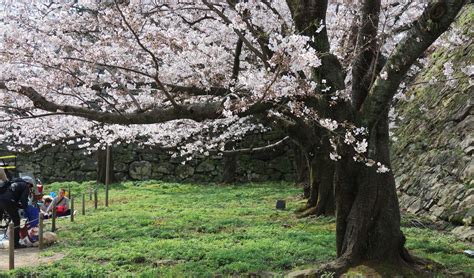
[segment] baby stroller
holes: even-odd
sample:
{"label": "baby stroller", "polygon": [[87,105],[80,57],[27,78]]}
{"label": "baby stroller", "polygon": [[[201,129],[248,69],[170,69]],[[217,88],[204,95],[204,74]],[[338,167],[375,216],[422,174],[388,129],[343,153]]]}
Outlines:
{"label": "baby stroller", "polygon": [[[35,208],[39,208],[41,204],[42,199],[43,195],[43,187],[42,183],[39,179],[35,179],[30,173],[24,173],[17,171],[17,164],[16,155],[8,155],[4,156],[0,156],[0,168],[4,169],[8,179],[13,182],[18,179],[22,179],[24,181],[33,185],[30,194],[30,205]],[[7,213],[3,213],[0,222],[0,239],[6,238],[6,235],[8,226],[11,222],[11,218]],[[25,211],[19,208],[19,212],[21,220],[26,222]],[[4,191],[8,188],[3,188]]]}

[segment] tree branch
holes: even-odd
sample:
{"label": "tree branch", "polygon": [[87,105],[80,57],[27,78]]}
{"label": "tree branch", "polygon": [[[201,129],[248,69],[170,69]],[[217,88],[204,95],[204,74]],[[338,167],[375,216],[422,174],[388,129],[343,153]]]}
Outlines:
{"label": "tree branch", "polygon": [[[131,124],[150,124],[161,123],[174,120],[183,119],[190,119],[196,121],[202,121],[222,118],[223,102],[219,101],[194,103],[182,105],[177,110],[174,106],[170,107],[151,109],[145,112],[111,112],[97,111],[82,107],[76,106],[57,104],[47,99],[31,87],[22,86],[16,92],[21,95],[28,97],[33,103],[36,108],[53,113],[58,113],[76,116],[100,122],[112,124],[120,124],[124,125]],[[263,113],[274,106],[279,104],[264,102],[259,102],[252,105],[247,109],[237,114],[239,116],[245,116]],[[0,82],[0,89],[8,89],[5,84]]]}
{"label": "tree branch", "polygon": [[[254,47],[252,43],[246,38],[242,32],[236,29],[234,29],[234,31],[247,47],[250,51],[251,51],[259,58],[260,58],[266,68],[270,68],[270,66],[264,54]],[[206,0],[201,1],[210,9],[214,12],[227,24],[232,24],[232,21],[221,11],[217,9],[214,5],[210,3]]]}
{"label": "tree branch", "polygon": [[281,145],[287,141],[288,141],[290,137],[288,136],[287,136],[274,143],[265,146],[253,148],[251,148],[253,147],[234,150],[223,151],[222,153],[225,154],[248,154],[267,151],[271,150]]}
{"label": "tree branch", "polygon": [[352,71],[352,95],[351,95],[353,107],[357,110],[359,109],[367,95],[372,79],[369,75],[373,72],[375,68],[374,65],[378,50],[377,43],[377,36],[379,19],[381,4],[381,0],[365,0],[362,6],[361,26],[358,29],[357,41],[355,51],[357,55],[354,60]]}
{"label": "tree branch", "polygon": [[120,14],[122,19],[128,28],[135,38],[139,46],[146,52],[150,55],[154,63],[155,67],[155,74],[153,78],[163,92],[171,103],[176,109],[181,109],[181,107],[174,99],[163,85],[160,80],[158,76],[159,70],[159,63],[157,58],[155,54],[144,45],[141,41],[138,35],[127,20],[125,16],[119,6],[118,1],[114,0],[115,4],[116,7]]}
{"label": "tree branch", "polygon": [[[320,84],[323,79],[328,80],[328,85],[332,88],[330,92],[344,88],[344,76],[342,66],[340,62],[336,56],[330,53],[330,45],[326,25],[326,16],[328,4],[328,0],[314,0],[308,1],[290,0],[286,0],[288,5],[297,29],[302,34],[313,38],[310,44],[319,54],[321,61],[321,66],[315,69],[313,78]],[[325,27],[318,31],[322,24]]]}
{"label": "tree branch", "polygon": [[239,72],[240,72],[240,57],[242,49],[243,43],[243,41],[239,38],[237,42],[234,58],[233,68],[232,73],[232,80],[237,81]]}
{"label": "tree branch", "polygon": [[363,104],[361,111],[364,123],[368,128],[373,128],[385,110],[389,108],[390,103],[397,90],[400,83],[411,66],[437,38],[447,30],[450,25],[455,19],[461,9],[467,2],[463,0],[447,0],[430,3],[418,20],[408,32],[406,36],[398,45],[388,60],[370,90],[369,95]]}

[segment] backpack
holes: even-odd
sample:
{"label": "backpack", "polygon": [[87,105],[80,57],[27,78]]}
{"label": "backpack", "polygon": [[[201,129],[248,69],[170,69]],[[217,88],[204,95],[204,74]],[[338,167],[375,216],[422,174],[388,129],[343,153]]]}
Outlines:
{"label": "backpack", "polygon": [[8,181],[4,181],[6,182],[0,181],[0,194],[2,194],[6,192],[8,188],[9,189],[11,185],[12,184]]}

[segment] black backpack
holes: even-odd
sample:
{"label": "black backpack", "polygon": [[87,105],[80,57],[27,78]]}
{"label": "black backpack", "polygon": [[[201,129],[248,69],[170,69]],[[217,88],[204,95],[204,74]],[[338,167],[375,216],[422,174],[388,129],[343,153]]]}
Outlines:
{"label": "black backpack", "polygon": [[6,192],[11,186],[11,182],[9,181],[4,181],[6,182],[0,181],[0,194],[2,194]]}

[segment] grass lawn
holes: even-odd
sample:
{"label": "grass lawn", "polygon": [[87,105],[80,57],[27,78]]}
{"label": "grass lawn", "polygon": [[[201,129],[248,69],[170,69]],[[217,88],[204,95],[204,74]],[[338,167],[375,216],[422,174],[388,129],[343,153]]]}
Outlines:
{"label": "grass lawn", "polygon": [[[149,181],[134,183],[130,182],[114,185],[110,192],[109,208],[104,208],[103,189],[99,193],[99,208],[94,211],[92,202],[87,200],[87,216],[80,215],[80,202],[76,202],[76,220],[73,224],[67,219],[58,220],[59,243],[44,250],[42,257],[61,252],[65,255],[63,260],[33,268],[22,268],[3,274],[53,276],[138,276],[153,277],[212,276],[218,273],[226,274],[270,271],[276,273],[286,273],[291,270],[316,266],[335,257],[335,224],[333,218],[316,218],[296,219],[293,211],[305,202],[298,197],[302,190],[287,184],[249,184],[233,186],[182,184]],[[456,241],[454,237],[426,229],[406,228],[407,245],[415,254],[435,260],[452,270],[461,270],[474,273],[473,260],[463,255],[462,251],[472,247]],[[93,183],[55,183],[46,188],[47,192],[71,185],[74,196],[80,196]],[[274,210],[276,199],[287,199],[287,209],[283,211]]]}

